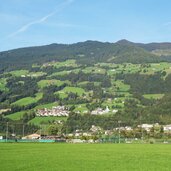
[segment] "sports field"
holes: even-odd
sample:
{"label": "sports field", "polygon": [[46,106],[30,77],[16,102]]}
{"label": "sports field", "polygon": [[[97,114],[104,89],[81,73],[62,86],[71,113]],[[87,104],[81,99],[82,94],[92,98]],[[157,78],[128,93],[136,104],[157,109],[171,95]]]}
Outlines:
{"label": "sports field", "polygon": [[21,143],[0,143],[0,170],[5,171],[171,171],[171,145],[165,144],[55,144],[25,143],[27,144]]}

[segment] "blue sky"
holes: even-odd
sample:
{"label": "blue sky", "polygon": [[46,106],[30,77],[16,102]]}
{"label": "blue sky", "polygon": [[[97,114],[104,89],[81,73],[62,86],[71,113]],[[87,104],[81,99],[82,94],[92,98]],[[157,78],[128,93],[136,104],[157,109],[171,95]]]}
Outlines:
{"label": "blue sky", "polygon": [[88,40],[95,40],[113,42],[123,39],[127,39],[136,42],[171,42],[171,14],[170,10],[171,4],[171,0],[0,0],[0,51],[21,47],[43,45],[53,43],[73,43]]}

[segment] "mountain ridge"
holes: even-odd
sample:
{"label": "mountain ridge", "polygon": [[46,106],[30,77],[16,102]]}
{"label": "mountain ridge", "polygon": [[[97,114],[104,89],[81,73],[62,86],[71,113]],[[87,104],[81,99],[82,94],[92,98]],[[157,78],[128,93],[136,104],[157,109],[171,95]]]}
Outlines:
{"label": "mountain ridge", "polygon": [[151,43],[147,44],[131,42],[125,39],[123,39],[113,43],[88,40],[84,42],[80,42],[72,44],[61,44],[55,43],[48,45],[28,47],[20,48],[7,51],[0,52],[0,65],[1,69],[12,67],[20,67],[30,65],[37,63],[41,64],[47,62],[55,60],[58,61],[63,61],[69,59],[76,59],[78,63],[84,64],[89,63],[89,64],[93,63],[104,62],[110,61],[116,63],[143,63],[162,62],[166,61],[167,62],[171,62],[171,55],[165,57],[165,55],[157,55],[151,51],[158,50],[171,50],[171,43]]}

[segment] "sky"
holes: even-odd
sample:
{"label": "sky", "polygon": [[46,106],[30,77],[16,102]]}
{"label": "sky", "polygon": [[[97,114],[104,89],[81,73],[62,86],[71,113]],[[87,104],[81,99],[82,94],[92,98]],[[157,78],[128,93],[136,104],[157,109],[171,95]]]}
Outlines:
{"label": "sky", "polygon": [[153,42],[171,42],[171,14],[170,10],[171,4],[171,0],[0,0],[0,51],[23,47],[44,45],[54,43],[61,43],[68,44],[90,40],[94,40],[106,42],[115,42],[121,39],[126,39],[130,41],[146,43]]}

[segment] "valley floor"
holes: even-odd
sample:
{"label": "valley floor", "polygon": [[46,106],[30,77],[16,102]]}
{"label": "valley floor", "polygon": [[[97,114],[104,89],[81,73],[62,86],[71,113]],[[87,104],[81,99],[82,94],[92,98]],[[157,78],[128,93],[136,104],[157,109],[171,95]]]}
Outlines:
{"label": "valley floor", "polygon": [[26,171],[87,171],[150,171],[170,171],[171,165],[170,161],[171,159],[171,145],[167,144],[45,144],[33,143],[35,144],[27,143],[28,144],[20,143],[21,144],[13,143],[0,143],[0,159],[1,163],[0,170],[5,171],[15,171],[19,170]]}

